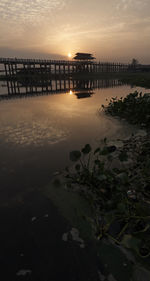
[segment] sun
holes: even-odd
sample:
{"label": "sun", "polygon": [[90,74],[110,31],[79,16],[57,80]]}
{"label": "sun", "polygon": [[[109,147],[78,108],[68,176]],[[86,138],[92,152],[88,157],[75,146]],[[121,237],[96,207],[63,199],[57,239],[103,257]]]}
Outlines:
{"label": "sun", "polygon": [[72,57],[71,53],[68,53],[68,57],[71,58]]}

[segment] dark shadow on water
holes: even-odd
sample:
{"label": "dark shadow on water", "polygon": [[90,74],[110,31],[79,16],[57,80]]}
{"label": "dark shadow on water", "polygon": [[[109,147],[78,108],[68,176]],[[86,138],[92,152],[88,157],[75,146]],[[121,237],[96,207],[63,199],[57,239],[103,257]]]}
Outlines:
{"label": "dark shadow on water", "polygon": [[110,88],[120,86],[124,84],[117,79],[88,79],[84,80],[78,79],[69,79],[71,78],[63,79],[57,79],[53,80],[49,79],[44,80],[42,78],[38,80],[31,78],[30,80],[28,76],[28,79],[13,80],[9,80],[4,82],[3,87],[7,90],[7,94],[1,94],[0,96],[0,100],[6,99],[26,97],[54,94],[61,94],[70,92],[71,94],[75,94],[78,99],[90,97],[94,94],[94,90],[97,89]]}
{"label": "dark shadow on water", "polygon": [[89,91],[87,92],[79,92],[74,95],[76,95],[78,99],[91,97],[94,93],[95,92]]}

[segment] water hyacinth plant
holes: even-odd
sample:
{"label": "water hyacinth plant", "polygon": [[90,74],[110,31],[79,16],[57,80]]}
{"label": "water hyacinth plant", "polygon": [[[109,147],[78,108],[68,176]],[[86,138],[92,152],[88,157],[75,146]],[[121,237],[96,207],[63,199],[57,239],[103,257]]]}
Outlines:
{"label": "water hyacinth plant", "polygon": [[135,91],[135,92],[129,94],[124,98],[118,98],[116,97],[111,99],[109,103],[106,107],[103,104],[102,107],[107,115],[108,114],[112,116],[118,116],[121,118],[126,119],[129,123],[134,124],[135,124],[146,127],[146,128],[150,128],[150,93],[147,93],[143,94],[140,92]]}
{"label": "water hyacinth plant", "polygon": [[[148,200],[150,199],[150,194],[148,191],[144,196],[136,183],[137,179],[133,177],[129,168],[123,169],[109,168],[109,164],[113,159],[117,149],[114,145],[109,146],[104,138],[104,145],[93,150],[90,144],[86,144],[81,150],[77,150],[70,152],[70,160],[75,163],[74,168],[71,172],[67,168],[67,175],[66,175],[68,187],[77,190],[88,201],[90,206],[93,211],[93,219],[90,219],[94,229],[95,236],[99,239],[107,238],[112,240],[116,243],[133,250],[141,257],[148,257],[150,253],[150,205]],[[128,156],[125,150],[118,154],[119,162],[124,162],[128,160]]]}

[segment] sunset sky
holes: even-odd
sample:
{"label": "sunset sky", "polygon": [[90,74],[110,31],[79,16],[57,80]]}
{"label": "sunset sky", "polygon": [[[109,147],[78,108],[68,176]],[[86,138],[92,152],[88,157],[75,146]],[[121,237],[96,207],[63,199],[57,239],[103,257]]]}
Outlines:
{"label": "sunset sky", "polygon": [[0,0],[0,57],[14,57],[54,58],[56,59],[65,58],[69,52],[73,55],[77,52],[89,52],[94,54],[98,60],[107,61],[116,61],[129,62],[134,57],[143,63],[150,63],[150,0],[29,0]]}

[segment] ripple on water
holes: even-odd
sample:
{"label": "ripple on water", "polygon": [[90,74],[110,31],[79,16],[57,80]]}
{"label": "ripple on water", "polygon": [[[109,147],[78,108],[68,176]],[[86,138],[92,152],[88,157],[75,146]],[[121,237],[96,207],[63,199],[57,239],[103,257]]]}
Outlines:
{"label": "ripple on water", "polygon": [[[41,146],[45,144],[45,143],[50,144],[55,144],[66,139],[69,133],[65,130],[60,128],[55,128],[54,125],[49,124],[45,123],[38,123],[34,122],[33,124],[29,124],[24,122],[21,122],[17,124],[12,126],[6,125],[5,128],[0,128],[0,135],[2,140],[3,138],[6,143],[10,143],[22,145],[24,146],[33,145]],[[43,140],[44,138],[44,142],[43,144]]]}

